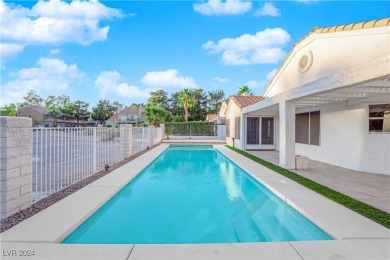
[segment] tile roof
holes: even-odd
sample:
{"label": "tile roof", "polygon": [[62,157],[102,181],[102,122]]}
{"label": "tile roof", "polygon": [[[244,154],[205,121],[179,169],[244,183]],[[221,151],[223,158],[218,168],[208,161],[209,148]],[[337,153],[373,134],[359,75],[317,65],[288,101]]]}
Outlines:
{"label": "tile roof", "polygon": [[379,27],[390,26],[390,18],[383,18],[385,19],[380,19],[349,24],[321,28],[317,26],[313,28],[311,32],[310,32],[298,41],[296,43],[292,44],[292,48],[288,54],[285,58],[283,62],[279,67],[277,72],[274,75],[272,79],[268,82],[267,86],[264,91],[265,94],[273,80],[277,75],[288,59],[293,52],[295,47],[296,46],[305,40],[310,36],[314,34],[320,34],[335,33],[345,31],[364,29]]}
{"label": "tile roof", "polygon": [[385,19],[380,19],[349,24],[322,28],[318,27],[317,26],[313,28],[311,32],[310,32],[296,43],[292,45],[293,47],[305,40],[308,37],[313,34],[323,34],[336,32],[347,31],[379,27],[390,26],[390,18],[383,18]]}
{"label": "tile roof", "polygon": [[218,118],[219,115],[217,114],[207,114],[206,119],[206,121],[212,120],[216,118]]}
{"label": "tile roof", "polygon": [[138,115],[139,113],[139,108],[133,107],[126,107],[121,111],[120,110],[119,115],[128,114],[134,114]]}
{"label": "tile roof", "polygon": [[115,114],[113,115],[108,119],[105,121],[115,121],[117,117],[116,116]]}
{"label": "tile roof", "polygon": [[33,109],[42,114],[47,114],[51,111],[46,108],[42,106],[36,105],[30,105],[28,106],[23,107],[20,109],[25,109],[29,108]]}
{"label": "tile roof", "polygon": [[234,95],[236,96],[232,96],[231,99],[239,108],[243,108],[258,102],[264,99],[260,96],[250,96]]}

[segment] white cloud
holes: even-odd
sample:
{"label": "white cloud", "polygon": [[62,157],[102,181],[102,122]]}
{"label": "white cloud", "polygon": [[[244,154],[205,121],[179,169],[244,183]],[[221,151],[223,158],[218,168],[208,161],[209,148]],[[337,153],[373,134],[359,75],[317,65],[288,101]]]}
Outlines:
{"label": "white cloud", "polygon": [[262,7],[262,8],[256,11],[255,15],[258,16],[281,16],[280,10],[275,7],[272,3],[265,3]]}
{"label": "white cloud", "polygon": [[[267,86],[274,76],[276,74],[277,70],[278,69],[274,69],[267,73],[267,74],[264,80],[259,81],[253,80],[251,80],[244,84],[244,85],[248,85],[250,89],[256,90],[261,90]],[[260,92],[259,94],[261,94]]]}
{"label": "white cloud", "polygon": [[222,83],[220,84],[225,83],[226,83],[230,80],[228,78],[218,77],[219,76],[215,77],[214,76],[213,80],[218,83]]}
{"label": "white cloud", "polygon": [[60,53],[60,49],[52,49],[51,51],[50,49],[50,54],[59,54]]}
{"label": "white cloud", "polygon": [[95,82],[95,86],[99,89],[99,93],[102,98],[104,98],[108,95],[115,95],[119,97],[134,98],[148,98],[150,91],[152,91],[155,89],[148,88],[144,89],[140,89],[139,87],[133,85],[129,85],[126,83],[120,83],[121,75],[116,71],[102,71],[98,76]]}
{"label": "white cloud", "polygon": [[222,59],[225,65],[240,65],[263,64],[276,63],[282,60],[286,56],[286,52],[282,49],[290,40],[290,35],[284,30],[280,28],[275,28],[273,29],[267,29],[258,32],[254,35],[248,34],[244,34],[237,38],[225,38],[220,40],[216,43],[209,41],[202,45],[204,49],[209,51],[210,54],[222,53]]}
{"label": "white cloud", "polygon": [[250,2],[245,2],[238,0],[227,0],[223,3],[222,0],[209,0],[209,1],[201,3],[195,4],[193,5],[194,11],[198,12],[202,14],[210,16],[213,15],[240,15],[245,13],[249,11],[252,7],[252,3]]}
{"label": "white cloud", "polygon": [[2,104],[21,102],[29,90],[36,90],[40,96],[48,94],[52,95],[64,93],[68,89],[70,84],[81,81],[86,76],[83,72],[79,70],[76,64],[68,65],[62,60],[57,59],[41,58],[37,63],[36,67],[22,69],[11,75],[13,79],[5,83],[2,87]]}
{"label": "white cloud", "polygon": [[175,69],[168,69],[170,70],[162,71],[157,71],[147,72],[141,79],[141,81],[144,85],[156,87],[169,87],[190,88],[196,88],[198,87],[193,78],[191,77],[187,77],[181,76],[179,75],[179,71]]}
{"label": "white cloud", "polygon": [[266,80],[269,81],[273,78],[276,73],[277,73],[278,69],[274,69],[270,71],[266,76]]}
{"label": "white cloud", "polygon": [[15,56],[19,53],[23,51],[24,46],[19,44],[9,43],[0,43],[0,58],[2,59],[6,59]]}
{"label": "white cloud", "polygon": [[100,21],[123,16],[120,10],[107,7],[96,0],[67,2],[59,0],[39,1],[30,9],[17,5],[4,3],[3,0],[0,0],[0,14],[1,18],[0,35],[3,43],[19,45],[19,49],[29,45],[58,44],[70,42],[84,45],[88,45],[96,41],[102,41],[106,40],[110,27],[106,26],[102,27],[99,25]]}

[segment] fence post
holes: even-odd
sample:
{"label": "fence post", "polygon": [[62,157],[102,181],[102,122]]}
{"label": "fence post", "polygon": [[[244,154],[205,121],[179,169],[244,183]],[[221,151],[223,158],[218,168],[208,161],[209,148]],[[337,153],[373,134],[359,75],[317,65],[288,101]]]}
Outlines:
{"label": "fence post", "polygon": [[160,143],[164,138],[165,134],[165,124],[160,124],[160,135],[162,135],[158,137]]}
{"label": "fence post", "polygon": [[32,196],[31,192],[32,188],[32,121],[30,118],[18,117],[12,117],[0,116],[0,145],[1,149],[0,158],[1,199],[0,214],[2,219],[12,215],[31,206]]}
{"label": "fence post", "polygon": [[120,127],[120,145],[122,148],[123,153],[122,155],[124,160],[132,155],[132,142],[133,136],[132,138],[133,129],[131,124],[121,124]]}
{"label": "fence post", "polygon": [[93,128],[93,174],[97,172],[97,128]]}
{"label": "fence post", "polygon": [[157,129],[153,126],[149,126],[149,147],[153,146],[154,134],[154,130]]}
{"label": "fence post", "polygon": [[218,133],[217,138],[223,140],[227,139],[226,138],[226,127],[228,126],[224,125],[217,125],[217,131]]}

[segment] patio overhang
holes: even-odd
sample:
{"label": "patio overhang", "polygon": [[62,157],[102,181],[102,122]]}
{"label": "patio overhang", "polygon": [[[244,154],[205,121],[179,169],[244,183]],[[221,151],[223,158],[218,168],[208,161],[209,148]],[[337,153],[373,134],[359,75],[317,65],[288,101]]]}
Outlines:
{"label": "patio overhang", "polygon": [[388,103],[390,99],[390,55],[386,55],[366,63],[360,64],[349,69],[341,72],[326,76],[271,97],[267,97],[261,101],[245,108],[242,111],[244,116],[255,116],[273,115],[279,117],[280,165],[291,169],[295,168],[295,113],[311,111],[317,107],[334,103],[343,103],[347,106],[353,106],[365,103]]}

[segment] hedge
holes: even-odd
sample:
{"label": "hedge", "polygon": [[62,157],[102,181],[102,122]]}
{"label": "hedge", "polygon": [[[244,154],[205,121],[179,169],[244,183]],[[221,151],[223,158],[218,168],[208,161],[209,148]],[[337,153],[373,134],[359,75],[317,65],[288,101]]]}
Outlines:
{"label": "hedge", "polygon": [[165,134],[169,136],[169,135],[188,136],[216,136],[217,134],[217,126],[215,123],[211,122],[196,121],[192,121],[190,122],[171,122],[165,123]]}

